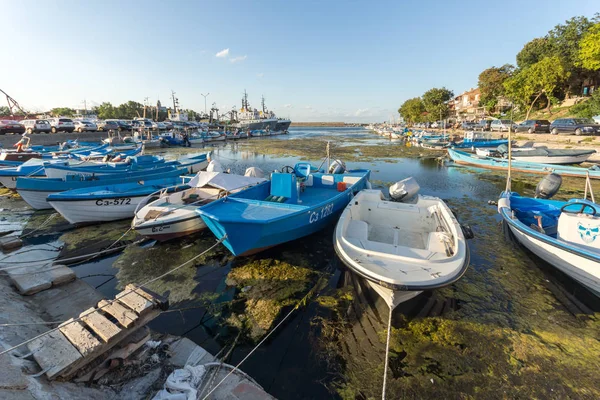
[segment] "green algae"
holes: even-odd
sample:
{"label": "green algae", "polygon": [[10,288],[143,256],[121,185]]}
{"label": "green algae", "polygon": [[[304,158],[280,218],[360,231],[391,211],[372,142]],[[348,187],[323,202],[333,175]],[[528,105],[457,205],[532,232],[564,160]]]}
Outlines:
{"label": "green algae", "polygon": [[[128,222],[118,221],[100,224],[85,226],[69,230],[60,236],[59,240],[63,242],[65,250],[75,250],[102,242],[110,245],[118,240],[126,241],[135,239],[137,235],[134,231],[128,230],[129,226]],[[53,214],[58,222],[65,222],[59,214]]]}
{"label": "green algae", "polygon": [[[194,258],[215,244],[215,237],[203,236],[190,242],[174,241],[163,243],[159,246],[145,247],[134,245],[128,246],[114,263],[113,267],[118,269],[117,276],[119,282],[118,288],[123,289],[128,283],[141,284],[155,277],[162,275]],[[201,277],[196,277],[202,274],[203,267],[213,267],[226,266],[230,256],[222,246],[217,246],[215,249],[195,259],[163,278],[151,283],[147,287],[157,293],[167,296],[171,304],[192,300],[202,299],[202,295],[195,290]]]}
{"label": "green algae", "polygon": [[[434,151],[412,146],[406,146],[404,142],[390,142],[375,144],[363,143],[353,138],[350,142],[340,143],[339,138],[331,137],[330,152],[333,157],[342,159],[346,161],[384,161],[388,159],[401,157],[405,158],[434,157],[440,154]],[[325,157],[327,137],[307,139],[292,139],[286,140],[266,139],[258,141],[246,141],[239,144],[243,149],[269,155],[299,157],[304,160],[316,160]]]}
{"label": "green algae", "polygon": [[289,306],[296,305],[297,301],[314,285],[318,275],[315,271],[306,267],[280,260],[275,260],[270,258],[262,259],[251,258],[242,261],[244,265],[234,266],[227,276],[226,284],[240,288],[239,297],[245,300],[245,313],[237,317],[246,328],[251,339],[256,340],[262,337],[271,327],[284,308]]}

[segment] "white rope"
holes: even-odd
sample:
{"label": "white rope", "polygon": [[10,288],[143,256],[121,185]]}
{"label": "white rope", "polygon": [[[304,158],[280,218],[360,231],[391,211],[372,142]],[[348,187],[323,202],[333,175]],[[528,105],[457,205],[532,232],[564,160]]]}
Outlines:
{"label": "white rope", "polygon": [[387,337],[386,345],[385,360],[384,372],[383,381],[382,396],[382,400],[385,400],[386,396],[386,388],[387,378],[389,353],[389,349],[391,337],[392,317],[392,313],[393,309],[394,308],[390,307],[388,324]]}
{"label": "white rope", "polygon": [[119,299],[126,296],[132,292],[136,292],[139,288],[150,284],[176,271],[192,262],[212,250],[226,239],[227,234],[212,246],[201,253],[193,257],[187,261],[172,269],[133,288],[134,289],[127,290],[121,293],[114,299],[108,301],[105,305],[97,307],[88,312],[82,314],[77,318],[73,319],[68,322],[64,321],[60,326],[49,330],[10,348],[0,352],[0,356],[1,356],[22,346],[40,338],[50,333],[57,331],[61,327],[81,320],[87,316],[101,309],[109,306]]}

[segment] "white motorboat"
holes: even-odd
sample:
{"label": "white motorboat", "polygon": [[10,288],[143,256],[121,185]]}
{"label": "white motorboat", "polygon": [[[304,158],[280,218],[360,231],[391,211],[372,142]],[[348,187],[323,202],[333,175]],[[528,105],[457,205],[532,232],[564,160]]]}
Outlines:
{"label": "white motorboat", "polygon": [[385,301],[392,310],[401,303],[414,297],[424,290],[439,288],[457,281],[465,272],[469,263],[469,252],[461,227],[449,208],[441,199],[429,196],[417,195],[415,204],[387,201],[380,190],[362,190],[343,211],[335,231],[335,249],[340,258],[348,268],[364,278]]}
{"label": "white motorboat", "polygon": [[169,193],[167,189],[149,196],[150,199],[158,194],[158,198],[148,203],[140,209],[136,209],[134,218],[132,222],[132,228],[141,234],[150,238],[162,241],[192,234],[207,227],[195,209],[227,195],[241,191],[247,188],[265,181],[262,177],[245,176],[216,172],[209,172],[201,171],[187,184],[192,188]]}
{"label": "white motorboat", "polygon": [[[525,147],[513,148],[511,152],[511,156],[513,160],[533,163],[565,165],[574,164],[580,164],[586,161],[592,155],[597,151],[593,149],[551,149],[544,146],[536,147]],[[506,158],[508,155],[508,148],[506,146],[496,149],[483,149],[477,148],[475,153],[479,156],[488,157],[501,157]]]}

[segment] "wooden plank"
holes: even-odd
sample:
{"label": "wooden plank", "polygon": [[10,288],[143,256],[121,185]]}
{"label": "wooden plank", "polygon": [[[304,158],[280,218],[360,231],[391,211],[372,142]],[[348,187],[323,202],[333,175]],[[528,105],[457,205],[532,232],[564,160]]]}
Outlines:
{"label": "wooden plank", "polygon": [[74,319],[71,319],[61,324],[59,329],[64,335],[78,350],[84,357],[98,348],[103,344],[88,331],[84,327],[79,321],[74,322]]}
{"label": "wooden plank", "polygon": [[90,308],[79,315],[81,316],[83,322],[89,326],[100,338],[106,342],[108,342],[120,332],[121,332],[121,329],[97,311],[94,312],[95,308]]}
{"label": "wooden plank", "polygon": [[105,300],[101,300],[98,304],[98,308],[101,308],[103,312],[109,314],[115,318],[123,327],[128,328],[131,326],[138,317],[136,313],[125,307],[117,301],[110,303]]}
{"label": "wooden plank", "polygon": [[28,348],[33,353],[33,357],[43,370],[47,370],[46,374],[49,379],[53,379],[74,364],[85,359],[79,352],[60,331],[54,331],[34,340],[28,344]]}
{"label": "wooden plank", "polygon": [[[154,307],[154,303],[148,300],[135,292],[126,293],[130,290],[126,290],[120,293],[115,297],[117,300],[136,312],[137,314],[142,315],[150,311]],[[122,294],[127,293],[126,296]]]}
{"label": "wooden plank", "polygon": [[168,299],[163,296],[156,293],[144,287],[137,287],[132,284],[128,284],[125,289],[127,290],[131,290],[135,289],[135,293],[136,293],[159,306],[163,310],[168,309]]}
{"label": "wooden plank", "polygon": [[150,312],[142,317],[138,318],[132,326],[131,328],[122,330],[109,342],[98,348],[86,357],[80,359],[73,363],[61,372],[61,377],[68,379],[80,371],[82,367],[92,362],[98,357],[102,355],[118,344],[124,339],[136,331],[141,327],[145,326],[148,322],[160,315],[160,310],[151,310]]}

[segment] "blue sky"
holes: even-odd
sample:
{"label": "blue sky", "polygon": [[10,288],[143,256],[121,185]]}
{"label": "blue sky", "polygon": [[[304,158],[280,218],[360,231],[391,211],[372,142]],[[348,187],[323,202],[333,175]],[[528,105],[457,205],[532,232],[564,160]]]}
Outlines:
{"label": "blue sky", "polygon": [[92,105],[107,101],[116,105],[128,100],[169,102],[171,89],[175,90],[183,108],[204,109],[204,99],[199,93],[209,93],[208,102],[224,110],[239,108],[243,89],[248,91],[251,105],[259,107],[261,94],[265,96],[268,107],[278,114],[299,121],[338,121],[357,122],[380,121],[390,118],[404,100],[420,95],[430,87],[445,86],[457,93],[476,86],[478,74],[485,68],[514,62],[515,55],[527,41],[543,35],[556,24],[576,15],[592,16],[600,10],[599,1],[522,0],[490,1],[326,1],[154,1],[50,1],[0,0],[3,17],[3,62],[0,66],[1,88],[30,110],[40,111],[59,106],[82,107],[84,98]]}

